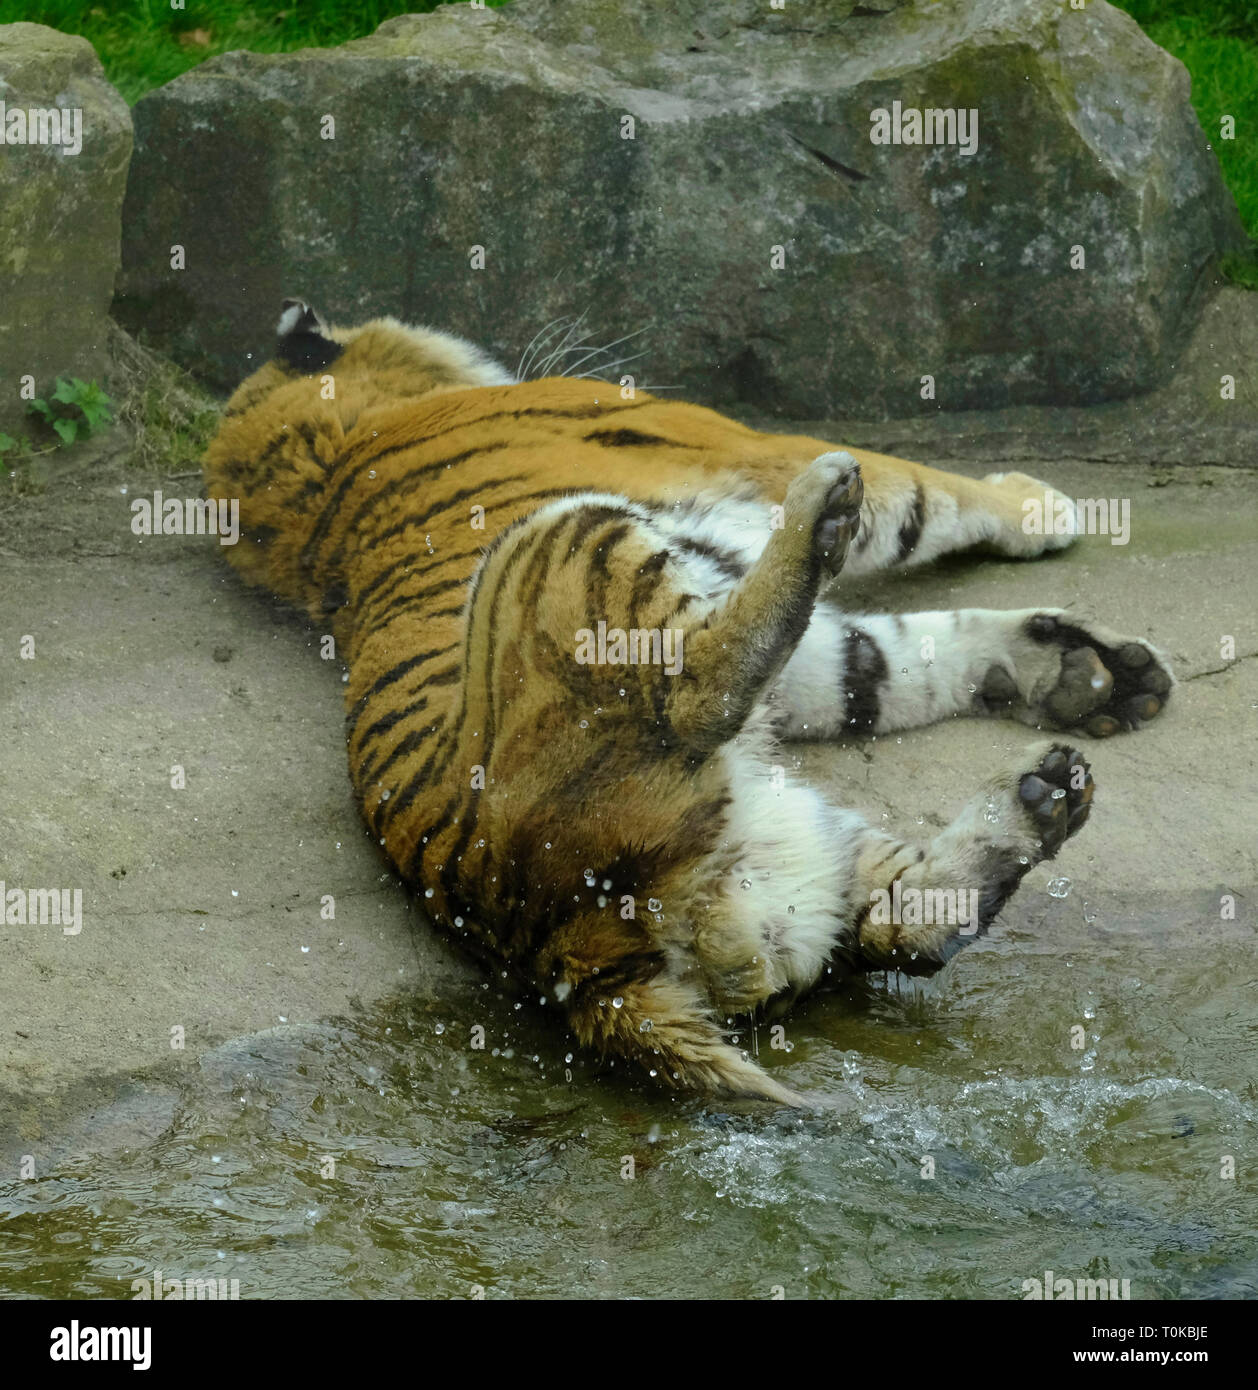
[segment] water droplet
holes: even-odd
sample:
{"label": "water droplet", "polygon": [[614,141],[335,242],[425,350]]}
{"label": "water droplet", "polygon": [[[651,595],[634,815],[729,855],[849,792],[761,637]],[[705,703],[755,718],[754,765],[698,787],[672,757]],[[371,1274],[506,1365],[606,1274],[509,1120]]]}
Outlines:
{"label": "water droplet", "polygon": [[1069,894],[1072,884],[1070,879],[1066,877],[1054,877],[1047,885],[1049,894],[1055,898],[1062,899],[1066,898]]}
{"label": "water droplet", "polygon": [[435,1032],[439,1035],[443,1034],[445,1030],[445,1026],[444,1023],[438,1022],[435,1026]]}
{"label": "water droplet", "polygon": [[662,908],[662,902],[655,898],[648,898],[648,909],[652,912],[659,912]]}
{"label": "water droplet", "polygon": [[643,1033],[652,1031],[653,1027],[653,1022],[649,1019],[644,1019],[640,1026],[639,1031]]}
{"label": "water droplet", "polygon": [[618,1009],[622,1008],[624,1003],[623,997],[619,996],[613,997],[612,1004],[613,1008]]}
{"label": "water droplet", "polygon": [[579,727],[582,729],[587,729],[589,726],[588,721],[584,719],[579,721]]}
{"label": "water droplet", "polygon": [[740,883],[740,888],[744,890],[749,890],[752,886],[750,879],[743,879]]}
{"label": "water droplet", "polygon": [[430,888],[425,890],[424,897],[427,899],[432,899],[434,896],[434,890]]}

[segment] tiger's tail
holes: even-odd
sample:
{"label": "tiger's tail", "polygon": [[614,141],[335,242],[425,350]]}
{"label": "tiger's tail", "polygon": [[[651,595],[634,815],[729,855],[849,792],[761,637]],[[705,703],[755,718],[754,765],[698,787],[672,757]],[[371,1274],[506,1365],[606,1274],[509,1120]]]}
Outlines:
{"label": "tiger's tail", "polygon": [[808,1104],[801,1095],[780,1084],[724,1038],[698,994],[681,983],[657,977],[620,986],[615,994],[596,991],[597,979],[587,980],[568,1007],[572,1027],[581,1043],[634,1062],[671,1089],[762,1100],[799,1108]]}

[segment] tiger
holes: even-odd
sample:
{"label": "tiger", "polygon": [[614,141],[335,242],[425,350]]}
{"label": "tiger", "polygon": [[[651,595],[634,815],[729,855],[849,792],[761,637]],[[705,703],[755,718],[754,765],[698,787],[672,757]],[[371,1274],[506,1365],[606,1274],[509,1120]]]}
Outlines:
{"label": "tiger", "polygon": [[[929,976],[987,930],[1031,867],[1053,858],[1090,817],[1095,781],[1079,742],[1140,728],[1166,707],[1175,677],[1161,650],[1055,608],[868,614],[842,611],[830,593],[835,577],[909,568],[964,549],[1027,559],[1072,543],[1077,527],[1025,527],[1028,503],[1074,504],[1044,482],[1015,471],[975,479],[804,436],[761,432],[697,405],[583,374],[524,379],[460,336],[387,318],[338,329],[300,298],[282,303],[274,354],[230,396],[204,462],[207,496],[239,507],[240,539],[229,554],[240,575],[328,626],[347,669],[345,734],[351,785],[367,829],[434,925],[522,984],[604,1068],[641,1069],[676,1096],[748,1098],[799,1107],[806,1097],[736,1044],[737,1028],[781,1015],[818,986],[876,971]],[[920,845],[905,842],[781,770],[783,740],[865,740],[959,716],[1013,718],[1051,736],[993,775],[944,829]],[[908,892],[955,894],[974,911],[925,915],[884,910]]]}

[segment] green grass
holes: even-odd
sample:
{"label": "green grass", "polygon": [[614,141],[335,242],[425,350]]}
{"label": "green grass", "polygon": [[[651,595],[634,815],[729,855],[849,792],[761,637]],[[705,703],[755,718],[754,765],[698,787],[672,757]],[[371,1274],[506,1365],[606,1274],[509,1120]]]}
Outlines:
{"label": "green grass", "polygon": [[[1258,237],[1258,0],[1116,0],[1158,44],[1183,62],[1192,78],[1192,102],[1200,122],[1219,159],[1228,185],[1251,237]],[[1258,275],[1258,257],[1247,267],[1243,259],[1231,263],[1230,277],[1252,286]],[[1221,116],[1230,115],[1235,119],[1235,139],[1220,140]]]}
{"label": "green grass", "polygon": [[[330,46],[371,34],[384,20],[401,14],[430,11],[438,0],[186,0],[185,10],[172,9],[169,0],[111,0],[96,6],[69,0],[0,0],[0,24],[24,20],[82,35],[94,44],[110,80],[130,103],[211,56],[235,49],[275,52],[314,46]],[[492,6],[504,0],[488,0]]]}
{"label": "green grass", "polygon": [[1132,15],[1147,31],[1158,23],[1174,23],[1206,35],[1238,37],[1258,41],[1258,0],[1114,0],[1117,5]]}

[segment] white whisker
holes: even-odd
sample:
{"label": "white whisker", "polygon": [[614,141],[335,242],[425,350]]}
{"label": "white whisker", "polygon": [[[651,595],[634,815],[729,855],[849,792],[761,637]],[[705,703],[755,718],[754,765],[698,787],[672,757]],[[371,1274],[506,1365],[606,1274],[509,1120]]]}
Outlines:
{"label": "white whisker", "polygon": [[559,341],[564,341],[573,321],[573,315],[563,315],[551,321],[534,338],[522,359],[520,376],[522,380],[535,369],[537,361],[545,349],[549,347],[559,330],[563,328],[565,337],[561,337]]}
{"label": "white whisker", "polygon": [[647,355],[645,351],[644,352],[616,359],[608,363],[599,364],[596,368],[592,368],[586,373],[573,373],[574,376],[591,376],[596,374],[603,375],[609,375],[618,368],[635,361]]}
{"label": "white whisker", "polygon": [[[563,354],[574,346],[573,337],[582,326],[589,312],[588,309],[573,319],[554,348],[538,361],[532,363],[530,369],[535,379],[547,375],[554,364]],[[582,343],[589,335],[588,331],[576,340],[577,344]]]}
{"label": "white whisker", "polygon": [[540,345],[540,341],[558,325],[566,321],[569,316],[560,316],[547,324],[535,334],[526,347],[521,355],[516,375],[518,380],[523,381],[526,367],[536,347]]}
{"label": "white whisker", "polygon": [[574,369],[579,366],[590,357],[603,353],[608,352],[613,348],[638,336],[647,331],[647,327],[643,327],[589,352],[576,363],[572,364]]}

